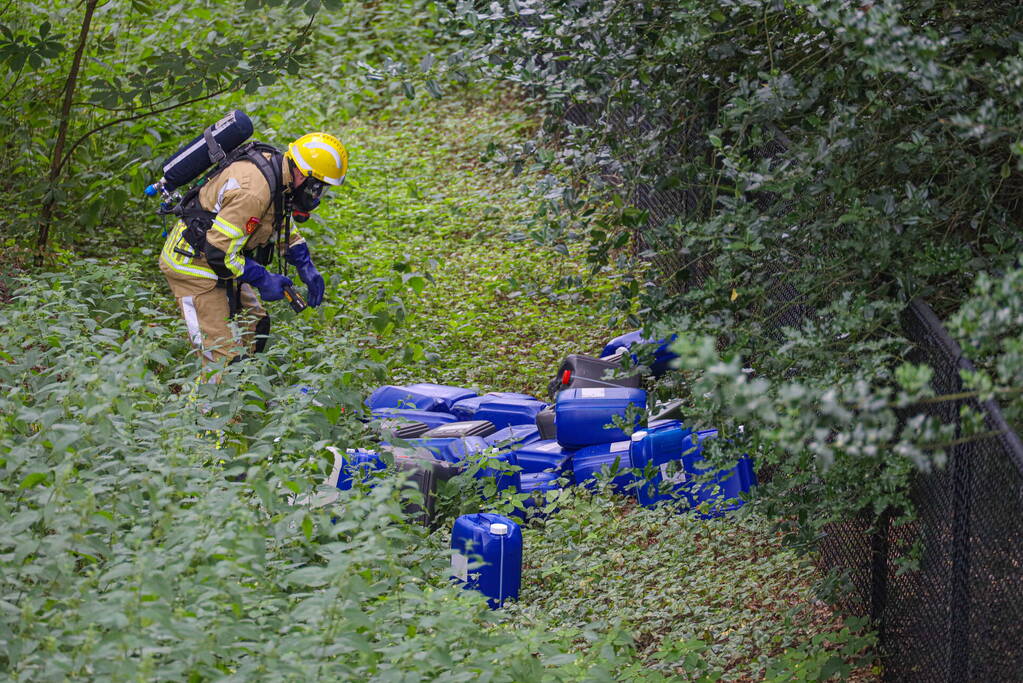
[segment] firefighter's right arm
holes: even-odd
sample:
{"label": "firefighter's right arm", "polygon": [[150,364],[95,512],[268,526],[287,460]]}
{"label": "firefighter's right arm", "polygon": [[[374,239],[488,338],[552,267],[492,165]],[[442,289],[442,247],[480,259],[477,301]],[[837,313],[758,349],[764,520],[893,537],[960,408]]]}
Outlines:
{"label": "firefighter's right arm", "polygon": [[265,208],[264,204],[258,196],[239,188],[229,190],[220,196],[220,207],[207,234],[205,252],[208,263],[218,277],[225,279],[239,278],[244,272],[246,267],[246,259],[242,252],[249,236],[245,231],[245,227],[250,217],[261,216]]}
{"label": "firefighter's right arm", "polygon": [[257,288],[263,301],[274,301],[283,298],[285,288],[292,285],[291,280],[283,275],[271,273],[254,259],[246,259],[243,252],[249,236],[244,227],[252,220],[261,215],[265,207],[265,201],[237,187],[221,193],[218,204],[220,208],[207,233],[206,248],[206,260],[218,277],[226,279],[238,279]]}

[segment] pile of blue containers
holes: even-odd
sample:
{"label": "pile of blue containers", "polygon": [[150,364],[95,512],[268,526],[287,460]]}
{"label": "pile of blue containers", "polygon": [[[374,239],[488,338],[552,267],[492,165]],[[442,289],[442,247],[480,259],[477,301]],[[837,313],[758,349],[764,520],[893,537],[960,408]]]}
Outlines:
{"label": "pile of blue containers", "polygon": [[[709,472],[703,454],[705,441],[716,437],[716,430],[694,432],[677,419],[646,420],[648,396],[635,380],[616,383],[612,376],[572,378],[589,366],[573,355],[551,385],[556,394],[553,405],[523,393],[495,392],[479,395],[466,388],[428,383],[380,387],[365,400],[372,419],[382,422],[386,440],[381,446],[397,451],[413,449],[421,456],[457,471],[468,456],[486,451],[492,464],[496,459],[514,467],[479,467],[478,477],[494,476],[498,491],[512,488],[522,493],[539,494],[567,485],[594,486],[603,472],[615,490],[651,507],[674,500],[703,517],[718,517],[743,505],[743,496],[757,483],[751,459],[745,455],[729,468]],[[459,517],[452,534],[452,575],[468,587],[482,591],[495,609],[518,593],[522,548],[521,533],[514,519],[484,513]],[[349,450],[341,457],[337,488],[351,488],[355,480],[371,480],[373,471],[386,468],[378,452],[371,450]],[[608,359],[617,362],[638,343],[649,343],[638,331],[609,341],[600,359],[581,357],[593,366],[607,366]],[[654,377],[665,371],[672,358],[668,341],[658,342],[649,368]],[[540,495],[532,495],[525,500],[528,508]]]}
{"label": "pile of blue containers", "polygon": [[[704,441],[717,436],[714,430],[694,432],[678,420],[656,420],[644,425],[648,396],[643,389],[598,380],[558,391],[553,405],[522,393],[496,392],[478,395],[470,389],[430,383],[381,386],[365,400],[372,417],[387,424],[397,444],[426,451],[429,457],[457,465],[468,456],[490,450],[492,457],[515,467],[507,468],[481,468],[477,476],[496,476],[499,491],[512,488],[525,493],[547,492],[566,484],[593,486],[599,473],[610,472],[614,490],[633,497],[648,507],[670,500],[685,501],[702,516],[719,516],[744,504],[741,496],[757,483],[750,458],[743,456],[730,468],[710,473],[702,466]],[[384,468],[378,452],[361,450],[346,454],[338,487],[350,487],[356,470],[363,479],[369,470]],[[649,343],[638,331],[610,340],[600,359],[622,357],[638,343]],[[672,358],[668,341],[658,341],[650,373],[660,375]],[[544,425],[544,418],[553,417],[553,428]]]}

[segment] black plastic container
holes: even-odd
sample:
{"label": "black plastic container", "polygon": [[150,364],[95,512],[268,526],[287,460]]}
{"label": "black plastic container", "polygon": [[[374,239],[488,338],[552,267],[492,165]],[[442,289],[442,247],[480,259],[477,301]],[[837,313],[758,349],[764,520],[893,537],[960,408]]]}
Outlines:
{"label": "black plastic container", "polygon": [[[421,437],[430,429],[429,425],[422,422],[412,421],[408,421],[397,418],[386,419],[381,421],[381,430],[387,432],[387,438],[409,439]],[[389,434],[393,431],[393,436]]]}
{"label": "black plastic container", "polygon": [[469,436],[478,436],[485,437],[495,432],[496,428],[494,424],[487,420],[471,420],[454,422],[435,427],[422,434],[422,438],[459,438]]}
{"label": "black plastic container", "polygon": [[540,411],[536,417],[536,424],[541,440],[551,440],[556,438],[555,417],[555,410],[552,405]]}
{"label": "black plastic container", "polygon": [[610,359],[603,359],[581,354],[570,354],[562,362],[548,389],[551,398],[560,391],[571,388],[608,388],[612,387],[641,388],[641,377],[637,375],[608,379],[604,379],[605,375],[622,371],[620,363]]}
{"label": "black plastic container", "polygon": [[415,486],[423,496],[423,505],[410,501],[405,504],[404,510],[407,514],[415,516],[419,522],[425,525],[433,526],[435,513],[437,493],[440,484],[449,480],[460,471],[461,465],[432,458],[415,449],[399,449],[394,452],[395,465],[399,471],[407,473],[409,477],[409,486]]}

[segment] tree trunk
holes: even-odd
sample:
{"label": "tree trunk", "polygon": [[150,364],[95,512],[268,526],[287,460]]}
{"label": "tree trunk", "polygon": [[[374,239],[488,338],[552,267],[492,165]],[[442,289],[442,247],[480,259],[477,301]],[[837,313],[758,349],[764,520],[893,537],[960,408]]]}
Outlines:
{"label": "tree trunk", "polygon": [[70,116],[71,106],[92,19],[98,0],[87,0],[76,51],[64,88],[64,96],[60,116],[59,124],[51,158],[48,191],[41,210],[37,241],[36,265],[42,265],[45,256],[55,204],[55,193],[64,163],[63,156]]}

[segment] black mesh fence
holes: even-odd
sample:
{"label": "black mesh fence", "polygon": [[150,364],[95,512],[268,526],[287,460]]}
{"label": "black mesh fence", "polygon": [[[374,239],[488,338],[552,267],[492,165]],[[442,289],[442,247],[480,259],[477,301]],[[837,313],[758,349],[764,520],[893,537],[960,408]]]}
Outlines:
{"label": "black mesh fence", "polygon": [[[887,681],[1023,681],[1023,444],[1006,422],[996,402],[961,399],[928,405],[927,410],[944,423],[955,427],[957,438],[946,450],[947,466],[916,474],[910,489],[916,515],[912,523],[893,525],[891,514],[869,514],[831,525],[819,544],[820,569],[838,576],[846,586],[841,607],[848,612],[871,617],[877,632]],[[679,289],[702,282],[710,265],[694,255],[679,256],[650,239],[667,222],[684,219],[695,208],[698,198],[683,190],[660,191],[638,183],[629,189],[632,205],[647,212],[647,226],[639,231],[639,243],[661,253],[654,265]],[[952,395],[962,390],[960,370],[973,368],[926,302],[914,301],[903,313],[904,334],[915,346],[916,362],[927,362],[934,371],[933,389],[940,395]],[[764,334],[772,334],[816,315],[816,307],[785,277],[789,264],[771,264]],[[573,107],[565,116],[575,125],[608,124],[607,115],[621,134],[635,133],[636,116],[603,112],[598,106]],[[982,414],[985,430],[979,435],[965,434],[960,423],[964,405]],[[679,147],[668,146],[671,153],[684,153]]]}
{"label": "black mesh fence", "polygon": [[[1020,680],[1023,675],[1023,588],[1023,444],[1004,419],[998,403],[968,398],[933,404],[932,412],[947,424],[956,425],[956,444],[947,449],[948,464],[943,469],[917,475],[911,492],[919,520],[912,525],[887,530],[888,555],[884,578],[885,590],[875,597],[874,609],[884,630],[883,648],[891,678],[899,680],[984,681]],[[962,390],[960,371],[975,369],[926,303],[917,300],[903,312],[904,331],[934,370],[933,388],[941,395],[953,395]],[[978,435],[968,433],[961,421],[963,407],[983,414],[984,430]]]}
{"label": "black mesh fence", "polygon": [[[896,527],[887,515],[832,524],[820,547],[820,567],[841,573],[850,582],[843,608],[872,617],[878,631],[887,680],[897,681],[1017,681],[1023,678],[1023,568],[1023,444],[1004,419],[996,402],[962,398],[928,405],[929,414],[956,428],[955,444],[946,449],[947,465],[916,474],[910,489],[916,520]],[[927,304],[916,300],[903,313],[904,332],[916,346],[916,360],[929,363],[934,371],[933,387],[939,395],[954,395],[963,389],[959,371],[974,369]],[[965,406],[983,415],[984,429],[979,435],[964,433],[961,414]]]}

